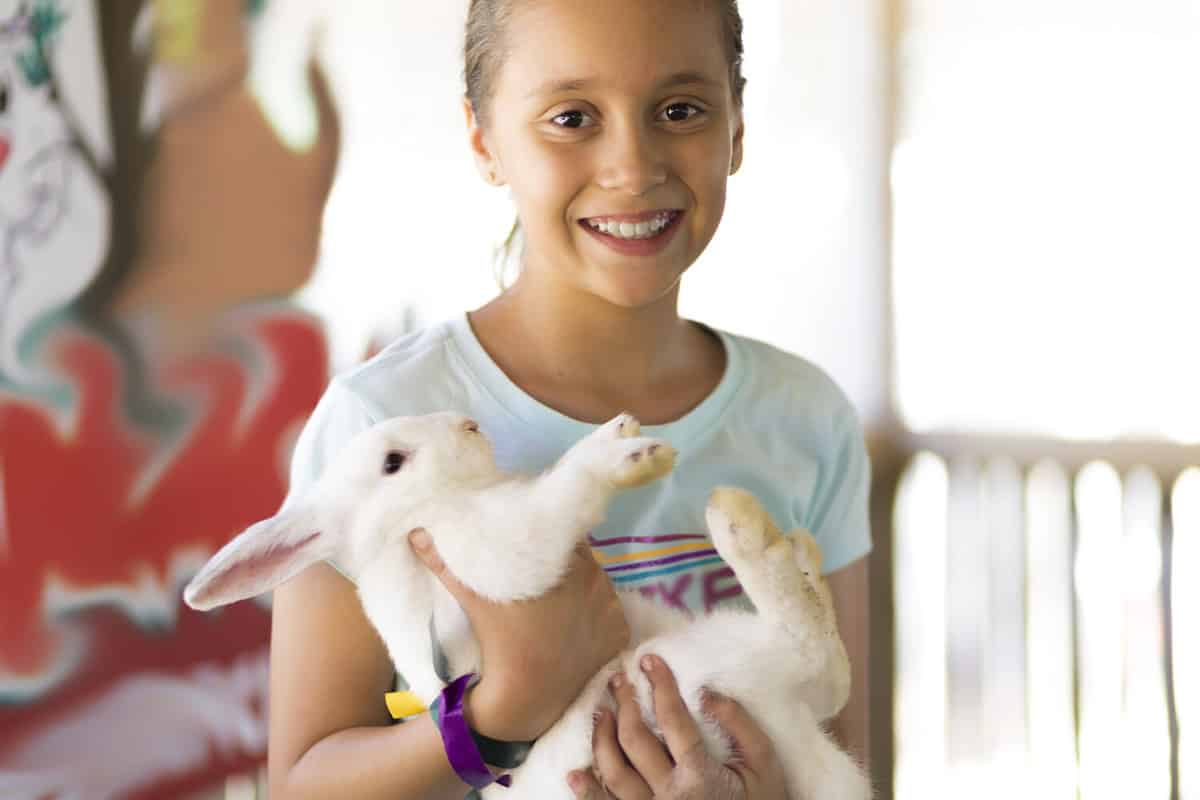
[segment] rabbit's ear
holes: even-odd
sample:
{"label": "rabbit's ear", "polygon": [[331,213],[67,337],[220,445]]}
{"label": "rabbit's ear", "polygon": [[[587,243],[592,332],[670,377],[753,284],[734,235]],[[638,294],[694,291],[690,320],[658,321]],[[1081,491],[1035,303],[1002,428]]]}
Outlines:
{"label": "rabbit's ear", "polygon": [[185,588],[184,599],[191,608],[206,610],[248,598],[273,589],[311,564],[333,555],[335,532],[320,524],[326,521],[304,506],[255,524],[227,544],[211,558]]}

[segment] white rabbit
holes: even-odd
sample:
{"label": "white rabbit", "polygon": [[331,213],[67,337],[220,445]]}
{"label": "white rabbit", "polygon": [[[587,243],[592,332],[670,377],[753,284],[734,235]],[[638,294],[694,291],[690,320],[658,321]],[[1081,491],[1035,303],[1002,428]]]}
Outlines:
{"label": "white rabbit", "polygon": [[[639,422],[629,415],[619,416],[573,446],[554,467],[538,477],[504,475],[495,466],[491,445],[473,421],[454,413],[382,421],[349,442],[300,504],[250,528],[216,554],[185,589],[186,602],[202,611],[267,591],[319,559],[333,559],[356,580],[365,612],[382,637],[398,671],[422,701],[430,705],[445,685],[435,672],[430,617],[454,676],[480,670],[480,651],[456,602],[410,550],[407,533],[424,527],[453,575],[480,594],[498,602],[540,596],[562,580],[573,548],[603,519],[608,501],[617,490],[641,485],[668,473],[676,453],[666,442],[639,436]],[[569,798],[568,771],[590,767],[593,711],[613,705],[605,684],[618,667],[632,680],[646,721],[656,731],[648,681],[635,664],[642,654],[654,651],[668,663],[714,757],[724,762],[732,751],[720,729],[698,711],[703,686],[737,699],[770,737],[785,768],[792,800],[862,800],[871,796],[870,785],[857,765],[819,726],[842,708],[849,695],[849,663],[837,629],[828,587],[820,575],[820,550],[807,531],[783,536],[751,494],[720,488],[713,493],[705,515],[716,549],[733,570],[759,613],[723,610],[696,619],[631,592],[621,595],[633,647],[599,672],[560,720],[538,740],[523,765],[512,771],[513,787],[487,786],[483,798]]]}

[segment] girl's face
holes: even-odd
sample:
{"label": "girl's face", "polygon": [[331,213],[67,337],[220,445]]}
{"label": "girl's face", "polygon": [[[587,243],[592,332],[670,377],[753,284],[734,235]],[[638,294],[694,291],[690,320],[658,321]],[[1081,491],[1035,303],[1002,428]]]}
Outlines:
{"label": "girl's face", "polygon": [[602,3],[567,0],[528,0],[517,4],[505,34],[506,53],[495,82],[486,129],[480,129],[471,118],[473,145],[483,172],[510,186],[527,241],[521,280],[554,281],[628,308],[643,307],[668,295],[710,241],[723,213],[727,178],[741,162],[742,120],[732,97],[721,19],[713,4],[704,0],[606,0]]}

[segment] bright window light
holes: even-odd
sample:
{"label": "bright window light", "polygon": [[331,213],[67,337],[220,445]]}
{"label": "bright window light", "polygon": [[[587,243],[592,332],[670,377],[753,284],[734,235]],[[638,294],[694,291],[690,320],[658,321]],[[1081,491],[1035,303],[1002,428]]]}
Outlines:
{"label": "bright window light", "polygon": [[1163,0],[1117,3],[921,0],[913,3],[901,50],[901,114],[892,172],[894,207],[895,397],[901,416],[913,430],[1036,434],[1077,440],[1132,436],[1200,443],[1200,372],[1194,368],[1196,298],[1200,291],[1200,103],[1195,102],[1200,63],[1200,4]]}

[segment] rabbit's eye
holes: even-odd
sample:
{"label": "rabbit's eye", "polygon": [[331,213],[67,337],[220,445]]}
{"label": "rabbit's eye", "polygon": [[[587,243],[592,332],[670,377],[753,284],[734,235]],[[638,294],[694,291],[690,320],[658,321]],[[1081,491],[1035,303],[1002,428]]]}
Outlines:
{"label": "rabbit's eye", "polygon": [[407,456],[404,452],[398,451],[389,451],[385,458],[383,466],[383,473],[389,475],[394,474],[400,470],[406,460]]}

